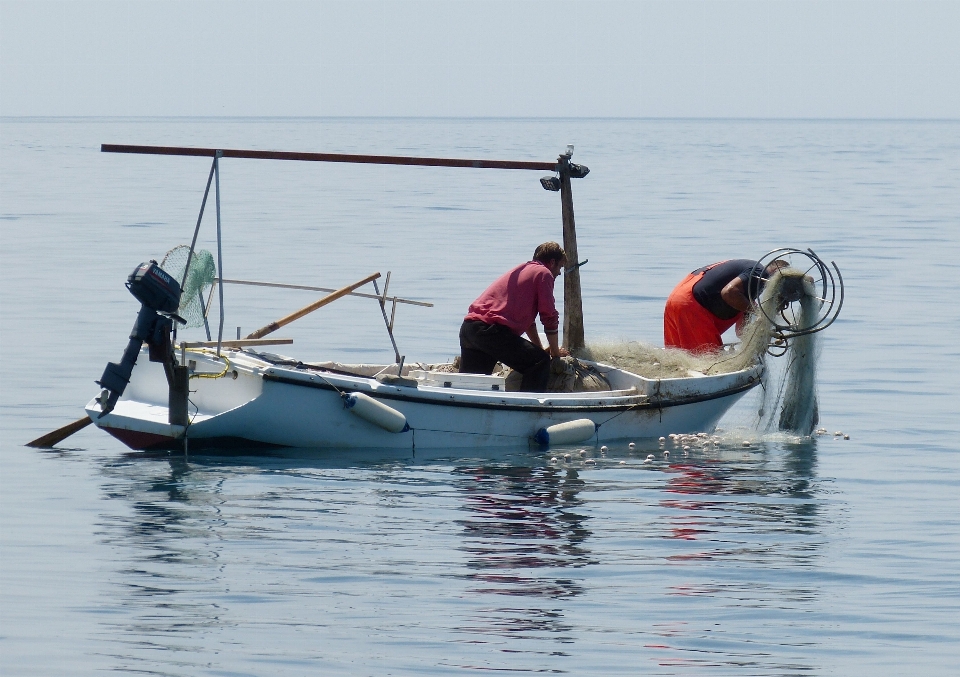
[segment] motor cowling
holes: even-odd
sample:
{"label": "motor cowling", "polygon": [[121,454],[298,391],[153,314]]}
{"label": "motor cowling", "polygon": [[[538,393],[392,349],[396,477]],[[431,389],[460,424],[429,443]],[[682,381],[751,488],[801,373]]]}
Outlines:
{"label": "motor cowling", "polygon": [[155,259],[141,264],[128,276],[126,286],[133,296],[145,306],[157,312],[172,315],[176,313],[180,303],[181,289],[179,283],[158,265]]}

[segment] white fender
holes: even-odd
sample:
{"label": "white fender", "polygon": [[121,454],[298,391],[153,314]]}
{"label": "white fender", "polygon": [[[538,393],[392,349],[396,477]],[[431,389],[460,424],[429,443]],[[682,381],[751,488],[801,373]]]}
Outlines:
{"label": "white fender", "polygon": [[406,432],[410,429],[405,417],[402,413],[360,392],[355,392],[344,396],[344,406],[352,413],[363,419],[388,431],[394,433]]}
{"label": "white fender", "polygon": [[534,437],[535,441],[542,445],[577,443],[585,441],[592,437],[596,432],[597,428],[596,424],[590,419],[578,419],[571,421],[552,425],[538,430]]}

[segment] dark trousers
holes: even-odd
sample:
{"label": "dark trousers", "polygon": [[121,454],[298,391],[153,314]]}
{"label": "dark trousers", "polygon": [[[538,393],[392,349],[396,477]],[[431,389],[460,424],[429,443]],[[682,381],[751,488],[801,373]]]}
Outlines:
{"label": "dark trousers", "polygon": [[480,321],[464,320],[460,330],[461,358],[460,373],[491,374],[496,362],[501,362],[522,374],[521,390],[528,392],[545,392],[550,374],[550,357],[548,353],[504,326]]}

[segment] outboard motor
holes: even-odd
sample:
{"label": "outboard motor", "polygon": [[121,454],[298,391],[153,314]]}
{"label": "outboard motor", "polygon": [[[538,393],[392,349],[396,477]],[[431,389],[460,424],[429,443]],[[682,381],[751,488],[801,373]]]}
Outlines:
{"label": "outboard motor", "polygon": [[[185,325],[185,321],[176,314],[180,303],[181,289],[177,281],[162,269],[155,260],[140,264],[129,276],[125,286],[142,305],[131,333],[120,363],[108,363],[98,383],[102,388],[100,418],[113,410],[128,384],[143,343],[148,343],[150,361],[163,363],[171,393],[170,399],[173,406],[175,398],[180,406],[170,408],[170,423],[186,425],[186,367],[179,367],[174,364],[171,336],[174,319]],[[180,397],[175,397],[175,392],[183,391]]]}

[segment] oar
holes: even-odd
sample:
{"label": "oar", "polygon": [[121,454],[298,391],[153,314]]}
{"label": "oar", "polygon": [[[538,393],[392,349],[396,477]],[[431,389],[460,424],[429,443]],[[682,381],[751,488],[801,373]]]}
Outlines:
{"label": "oar", "polygon": [[68,437],[92,423],[92,419],[86,416],[58,429],[44,435],[26,444],[27,447],[42,448],[51,448]]}
{"label": "oar", "polygon": [[246,339],[257,339],[275,331],[280,328],[348,294],[352,291],[380,277],[380,273],[377,272],[355,283],[337,290],[309,305],[261,328],[248,335]]}

